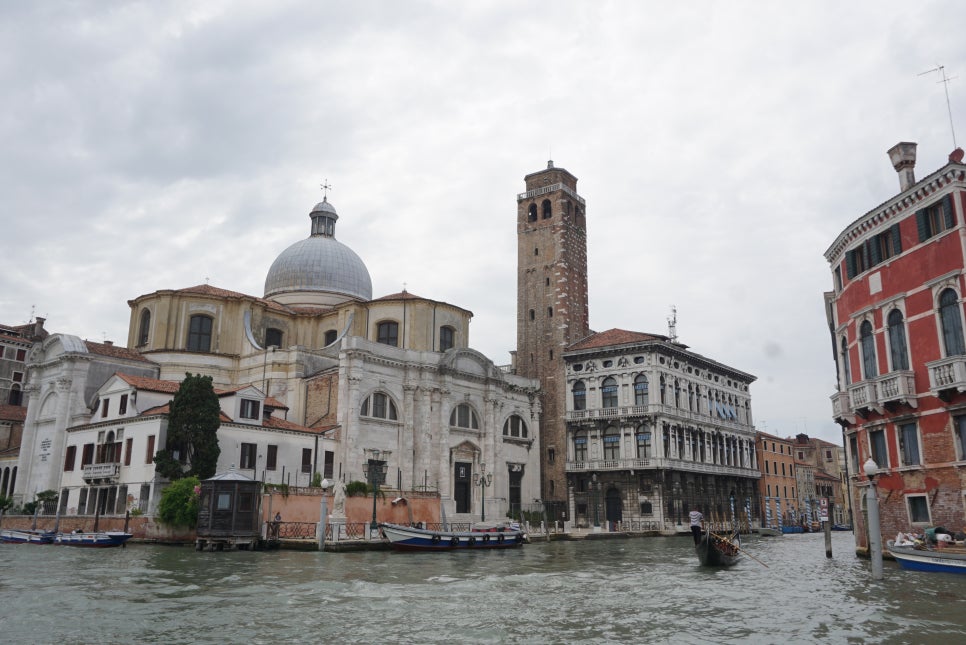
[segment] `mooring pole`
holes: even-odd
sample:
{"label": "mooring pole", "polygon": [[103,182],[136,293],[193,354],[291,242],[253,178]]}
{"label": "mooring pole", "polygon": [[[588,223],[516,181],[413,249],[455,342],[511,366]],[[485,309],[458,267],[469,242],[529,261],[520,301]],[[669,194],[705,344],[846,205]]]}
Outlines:
{"label": "mooring pole", "polygon": [[828,505],[828,511],[824,527],[825,531],[825,540],[826,558],[832,558],[832,549],[831,532],[834,503],[829,499]]}

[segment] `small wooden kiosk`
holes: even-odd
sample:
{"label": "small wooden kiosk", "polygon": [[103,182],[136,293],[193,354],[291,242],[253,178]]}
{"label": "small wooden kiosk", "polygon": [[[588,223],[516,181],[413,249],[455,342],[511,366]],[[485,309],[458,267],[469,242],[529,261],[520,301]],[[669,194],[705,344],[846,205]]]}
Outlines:
{"label": "small wooden kiosk", "polygon": [[231,470],[201,482],[200,500],[197,530],[196,550],[250,549],[257,546],[260,535],[261,516],[260,511],[260,482]]}

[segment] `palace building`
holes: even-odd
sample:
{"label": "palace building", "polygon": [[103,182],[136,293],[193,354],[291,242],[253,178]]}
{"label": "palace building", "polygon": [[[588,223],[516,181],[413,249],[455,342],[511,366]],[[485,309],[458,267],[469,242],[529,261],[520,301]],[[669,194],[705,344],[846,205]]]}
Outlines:
{"label": "palace building", "polygon": [[748,504],[757,518],[760,510],[749,387],[755,377],[689,351],[686,346],[666,337],[620,330],[596,333],[589,327],[586,202],[576,191],[577,177],[549,161],[547,168],[525,176],[526,192],[517,195],[518,280],[516,372],[539,380],[542,411],[541,442],[542,495],[552,519],[566,519],[578,526],[600,525],[604,522],[646,523],[664,531],[675,531],[694,503],[724,521],[729,517],[732,496],[743,510]]}
{"label": "palace building", "polygon": [[881,531],[884,537],[937,525],[958,529],[966,525],[966,339],[963,327],[963,304],[966,293],[966,172],[962,148],[952,152],[947,163],[920,180],[915,180],[916,144],[903,142],[888,151],[899,178],[899,192],[853,221],[840,232],[824,255],[830,266],[833,289],[825,294],[827,318],[833,342],[838,390],[831,396],[834,420],[843,428],[858,546],[867,547],[865,514],[868,479],[862,469],[871,458],[880,500]]}

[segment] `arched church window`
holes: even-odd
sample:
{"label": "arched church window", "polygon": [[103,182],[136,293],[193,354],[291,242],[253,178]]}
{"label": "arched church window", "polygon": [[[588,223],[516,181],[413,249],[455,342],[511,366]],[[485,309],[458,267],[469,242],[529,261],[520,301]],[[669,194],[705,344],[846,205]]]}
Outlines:
{"label": "arched church window", "polygon": [[397,409],[393,400],[386,394],[381,392],[377,392],[366,398],[363,402],[360,411],[360,416],[367,416],[395,421],[397,418]]}
{"label": "arched church window", "polygon": [[530,204],[528,210],[528,222],[533,222],[537,221],[537,208],[536,204]]}
{"label": "arched church window", "polygon": [[506,436],[518,438],[528,438],[528,433],[527,426],[524,420],[519,416],[514,414],[509,417],[505,423],[503,429],[503,435]]}
{"label": "arched church window", "polygon": [[189,332],[187,344],[187,351],[209,352],[211,345],[211,338],[213,323],[212,318],[202,315],[195,315],[190,317],[189,328]]}
{"label": "arched church window", "polygon": [[273,346],[277,348],[282,347],[282,342],[283,334],[281,330],[276,328],[267,328],[265,334],[265,346],[268,347]]}
{"label": "arched church window", "polygon": [[479,429],[479,419],[475,410],[468,403],[462,403],[455,407],[451,413],[450,420],[450,426],[469,429]]}
{"label": "arched church window", "polygon": [[140,318],[137,346],[143,346],[147,344],[149,339],[149,335],[151,316],[150,310],[144,309],[141,314]]}
{"label": "arched church window", "polygon": [[394,321],[384,321],[377,324],[377,343],[394,346],[398,346],[398,323]]}
{"label": "arched church window", "polygon": [[549,200],[544,200],[542,203],[542,219],[548,219],[552,217],[552,211],[551,204]]}
{"label": "arched church window", "polygon": [[454,338],[455,332],[453,328],[448,326],[442,326],[439,331],[439,351],[444,352],[454,347]]}
{"label": "arched church window", "polygon": [[329,330],[325,332],[324,339],[324,345],[328,346],[334,343],[338,336],[338,332],[335,330]]}

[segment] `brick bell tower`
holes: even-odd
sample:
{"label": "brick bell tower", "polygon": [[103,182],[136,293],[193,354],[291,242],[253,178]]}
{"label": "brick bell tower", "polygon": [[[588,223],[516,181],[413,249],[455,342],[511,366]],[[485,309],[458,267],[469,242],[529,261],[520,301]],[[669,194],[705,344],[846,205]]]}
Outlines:
{"label": "brick bell tower", "polygon": [[566,347],[589,334],[585,200],[576,193],[577,178],[564,169],[556,168],[550,160],[546,169],[525,176],[526,192],[517,195],[518,269],[516,370],[518,374],[540,380],[542,409],[540,430],[541,460],[541,489],[543,501],[555,507],[555,519],[561,519],[567,505],[566,472],[567,449],[565,416],[567,391],[562,355]]}

